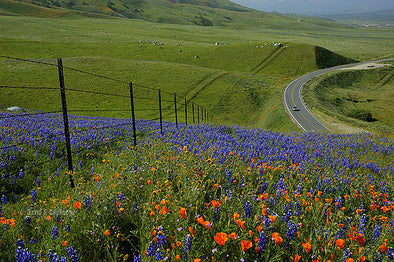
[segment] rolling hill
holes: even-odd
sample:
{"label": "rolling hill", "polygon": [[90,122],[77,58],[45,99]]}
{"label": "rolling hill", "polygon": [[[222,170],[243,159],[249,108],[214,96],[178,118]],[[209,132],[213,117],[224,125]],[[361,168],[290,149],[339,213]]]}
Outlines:
{"label": "rolling hill", "polygon": [[205,26],[214,26],[243,28],[247,27],[292,28],[314,27],[317,28],[322,27],[335,28],[344,26],[328,20],[305,17],[301,19],[293,16],[287,16],[276,13],[272,13],[262,12],[239,5],[227,0],[62,0],[23,0],[19,1],[9,0],[0,0],[0,14],[7,15],[22,15],[55,18],[79,17],[83,16],[88,17],[119,17],[131,19],[137,19],[154,22],[173,24],[187,24]]}

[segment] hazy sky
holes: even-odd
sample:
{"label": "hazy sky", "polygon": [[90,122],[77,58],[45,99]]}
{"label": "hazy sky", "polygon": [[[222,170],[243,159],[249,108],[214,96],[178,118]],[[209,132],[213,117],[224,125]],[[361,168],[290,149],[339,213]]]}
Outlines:
{"label": "hazy sky", "polygon": [[230,0],[233,2],[252,8],[263,11],[269,11],[267,12],[276,11],[282,13],[310,14],[331,13],[354,11],[366,11],[370,10],[372,11],[384,9],[394,9],[394,0]]}

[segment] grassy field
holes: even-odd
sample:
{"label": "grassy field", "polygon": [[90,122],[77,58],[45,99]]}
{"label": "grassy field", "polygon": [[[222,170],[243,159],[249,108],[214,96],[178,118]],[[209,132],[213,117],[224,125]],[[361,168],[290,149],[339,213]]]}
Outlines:
{"label": "grassy field", "polygon": [[[192,95],[192,102],[197,102],[224,123],[286,131],[294,131],[299,130],[287,117],[281,104],[281,93],[286,83],[295,77],[323,66],[316,57],[326,49],[316,49],[316,45],[353,59],[359,60],[389,56],[392,49],[392,32],[388,29],[356,29],[342,26],[336,29],[325,27],[318,28],[306,24],[290,31],[282,27],[279,19],[277,28],[237,29],[161,24],[116,18],[112,19],[83,18],[73,19],[54,19],[17,16],[0,16],[1,24],[0,43],[1,55],[54,62],[57,57],[63,58],[65,66],[103,75],[139,85],[178,93],[179,100]],[[35,86],[58,87],[56,67],[34,65],[27,63],[11,62],[4,58],[0,61],[2,84],[12,86]],[[47,103],[59,94],[54,91],[47,94],[35,90],[23,91],[12,89],[1,89],[0,106],[3,108],[16,105],[35,110],[57,110],[60,104]],[[85,75],[74,72],[65,72],[67,88],[90,90],[111,90],[124,94],[128,92],[128,86]],[[94,103],[86,96],[76,93],[70,93],[70,108],[74,110],[98,108],[111,109],[118,106],[122,110],[129,107],[125,99],[115,98],[110,100],[105,97],[95,97]],[[140,104],[140,109],[156,109],[156,102]],[[116,116],[127,117],[127,113],[106,112],[104,116]],[[157,116],[152,112],[141,111],[137,117]],[[343,59],[328,51],[328,57],[335,57],[334,62]],[[170,120],[175,117],[171,111],[164,117]],[[279,42],[283,46],[274,46]],[[155,98],[157,94],[148,94]],[[32,95],[37,99],[31,100]]]}

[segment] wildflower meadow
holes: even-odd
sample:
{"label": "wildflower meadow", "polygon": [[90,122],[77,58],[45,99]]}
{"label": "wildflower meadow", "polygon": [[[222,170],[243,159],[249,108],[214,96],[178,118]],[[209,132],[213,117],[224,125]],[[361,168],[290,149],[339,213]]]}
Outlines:
{"label": "wildflower meadow", "polygon": [[[60,114],[44,114],[32,116],[22,114],[0,113],[0,120],[0,251],[0,261],[276,261],[394,261],[394,216],[393,141],[385,136],[364,133],[352,135],[341,135],[310,133],[283,133],[230,126],[217,126],[206,124],[185,125],[166,122],[161,134],[155,121],[137,120],[138,145],[133,144],[130,120],[89,117],[70,116],[71,142],[73,153],[73,171],[68,171],[64,142],[62,118]],[[75,184],[75,188],[70,186],[70,176]]]}

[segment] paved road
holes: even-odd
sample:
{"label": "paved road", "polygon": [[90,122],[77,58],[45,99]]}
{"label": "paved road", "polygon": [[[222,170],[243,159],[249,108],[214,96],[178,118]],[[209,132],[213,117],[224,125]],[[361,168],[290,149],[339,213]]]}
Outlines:
{"label": "paved road", "polygon": [[[343,68],[366,64],[375,62],[379,62],[393,60],[394,58],[389,58],[391,59],[386,59],[364,62],[357,63],[338,66],[333,67],[319,70],[305,75],[296,79],[289,84],[286,88],[284,92],[284,105],[291,118],[296,122],[298,126],[306,132],[330,132],[330,130],[319,121],[307,108],[303,102],[301,95],[302,89],[304,84],[313,78],[322,74],[332,71],[338,70]],[[297,111],[293,111],[293,107],[297,107]]]}

